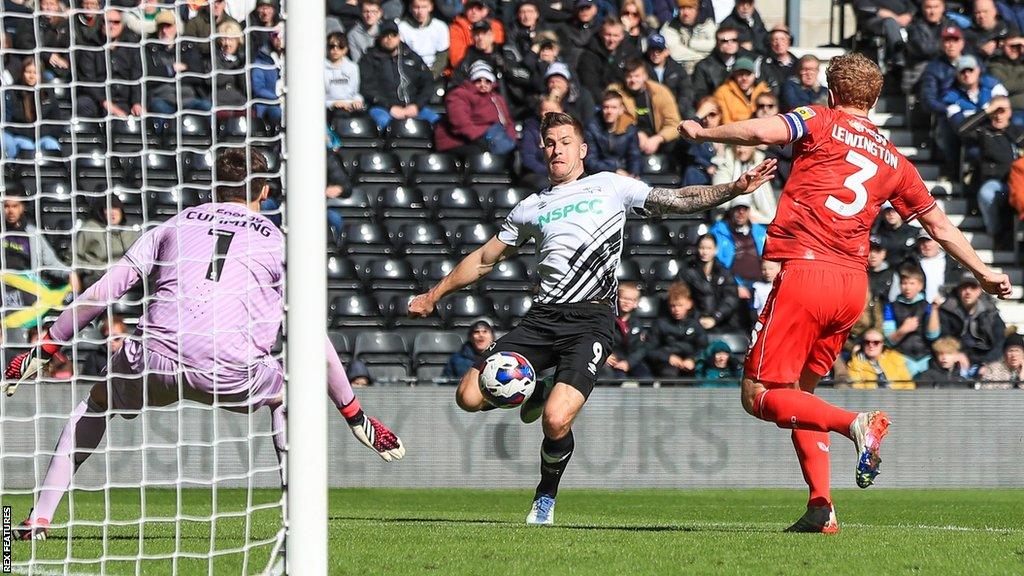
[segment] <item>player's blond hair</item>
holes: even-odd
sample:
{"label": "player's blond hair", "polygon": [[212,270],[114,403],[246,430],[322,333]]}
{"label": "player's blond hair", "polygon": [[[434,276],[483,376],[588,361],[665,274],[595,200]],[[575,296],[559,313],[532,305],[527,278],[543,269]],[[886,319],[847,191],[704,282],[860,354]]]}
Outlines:
{"label": "player's blond hair", "polygon": [[878,98],[883,84],[883,77],[878,65],[859,53],[854,52],[832,58],[826,71],[826,75],[829,88],[832,93],[835,105],[844,105],[865,110],[869,110],[874,105]]}

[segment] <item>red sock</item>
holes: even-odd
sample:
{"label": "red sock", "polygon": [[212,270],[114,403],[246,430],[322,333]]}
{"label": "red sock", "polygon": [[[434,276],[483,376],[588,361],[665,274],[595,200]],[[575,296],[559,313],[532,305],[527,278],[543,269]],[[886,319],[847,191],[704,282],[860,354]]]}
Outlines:
{"label": "red sock", "polygon": [[814,431],[793,429],[792,434],[793,442],[805,481],[809,488],[809,506],[830,506],[830,478],[829,439],[828,433]]}
{"label": "red sock", "polygon": [[790,388],[778,388],[762,391],[755,397],[754,408],[755,416],[763,420],[776,423],[780,428],[810,430],[824,432],[836,432],[849,437],[849,428],[857,414],[834,406],[810,393]]}

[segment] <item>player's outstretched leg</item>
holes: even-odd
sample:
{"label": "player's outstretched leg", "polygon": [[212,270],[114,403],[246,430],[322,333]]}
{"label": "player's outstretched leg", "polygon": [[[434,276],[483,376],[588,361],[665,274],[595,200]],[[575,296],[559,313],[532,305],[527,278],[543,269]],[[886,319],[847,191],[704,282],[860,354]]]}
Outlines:
{"label": "player's outstretched leg", "polygon": [[479,388],[479,380],[480,370],[474,366],[466,372],[461,380],[456,392],[456,404],[463,410],[469,412],[473,412],[490,410],[496,408],[485,400]]}
{"label": "player's outstretched leg", "polygon": [[580,391],[564,383],[557,383],[553,389],[544,407],[542,424],[545,437],[541,446],[541,461],[540,465],[541,479],[537,487],[532,507],[526,521],[531,525],[553,525],[555,503],[560,479],[571,458],[574,447],[574,439],[571,428],[573,421],[586,400]]}
{"label": "player's outstretched leg", "polygon": [[[799,429],[793,429],[792,439],[804,479],[810,489],[806,511],[800,519],[785,531],[789,532],[814,532],[831,534],[839,531],[830,494],[830,441],[828,432]],[[805,367],[800,376],[799,386],[804,392],[813,393],[821,377],[814,371]]]}
{"label": "player's outstretched leg", "polygon": [[98,446],[105,433],[107,424],[106,420],[105,391],[81,402],[73,411],[63,429],[48,467],[39,496],[29,516],[15,532],[20,540],[43,539],[47,537],[49,524],[70,483],[73,474]]}

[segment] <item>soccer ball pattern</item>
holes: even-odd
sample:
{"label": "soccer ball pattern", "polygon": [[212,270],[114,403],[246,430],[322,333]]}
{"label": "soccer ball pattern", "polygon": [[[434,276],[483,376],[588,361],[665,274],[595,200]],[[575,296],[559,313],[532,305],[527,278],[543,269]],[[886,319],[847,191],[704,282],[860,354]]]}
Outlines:
{"label": "soccer ball pattern", "polygon": [[513,408],[518,406],[531,396],[534,390],[536,382],[536,375],[534,369],[528,360],[520,354],[513,352],[496,352],[486,359],[479,377],[479,387],[484,398],[491,404],[500,408]]}

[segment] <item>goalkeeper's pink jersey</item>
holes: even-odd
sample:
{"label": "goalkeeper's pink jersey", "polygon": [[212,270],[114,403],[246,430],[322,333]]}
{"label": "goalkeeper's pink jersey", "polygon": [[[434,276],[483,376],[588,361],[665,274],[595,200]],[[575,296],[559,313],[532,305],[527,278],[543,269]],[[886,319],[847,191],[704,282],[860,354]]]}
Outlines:
{"label": "goalkeeper's pink jersey", "polygon": [[232,380],[246,373],[247,368],[270,354],[283,318],[283,236],[267,218],[238,203],[211,203],[186,209],[170,220],[145,233],[126,253],[125,258],[148,283],[146,292],[150,297],[140,326],[146,348],[179,362],[187,368]]}

